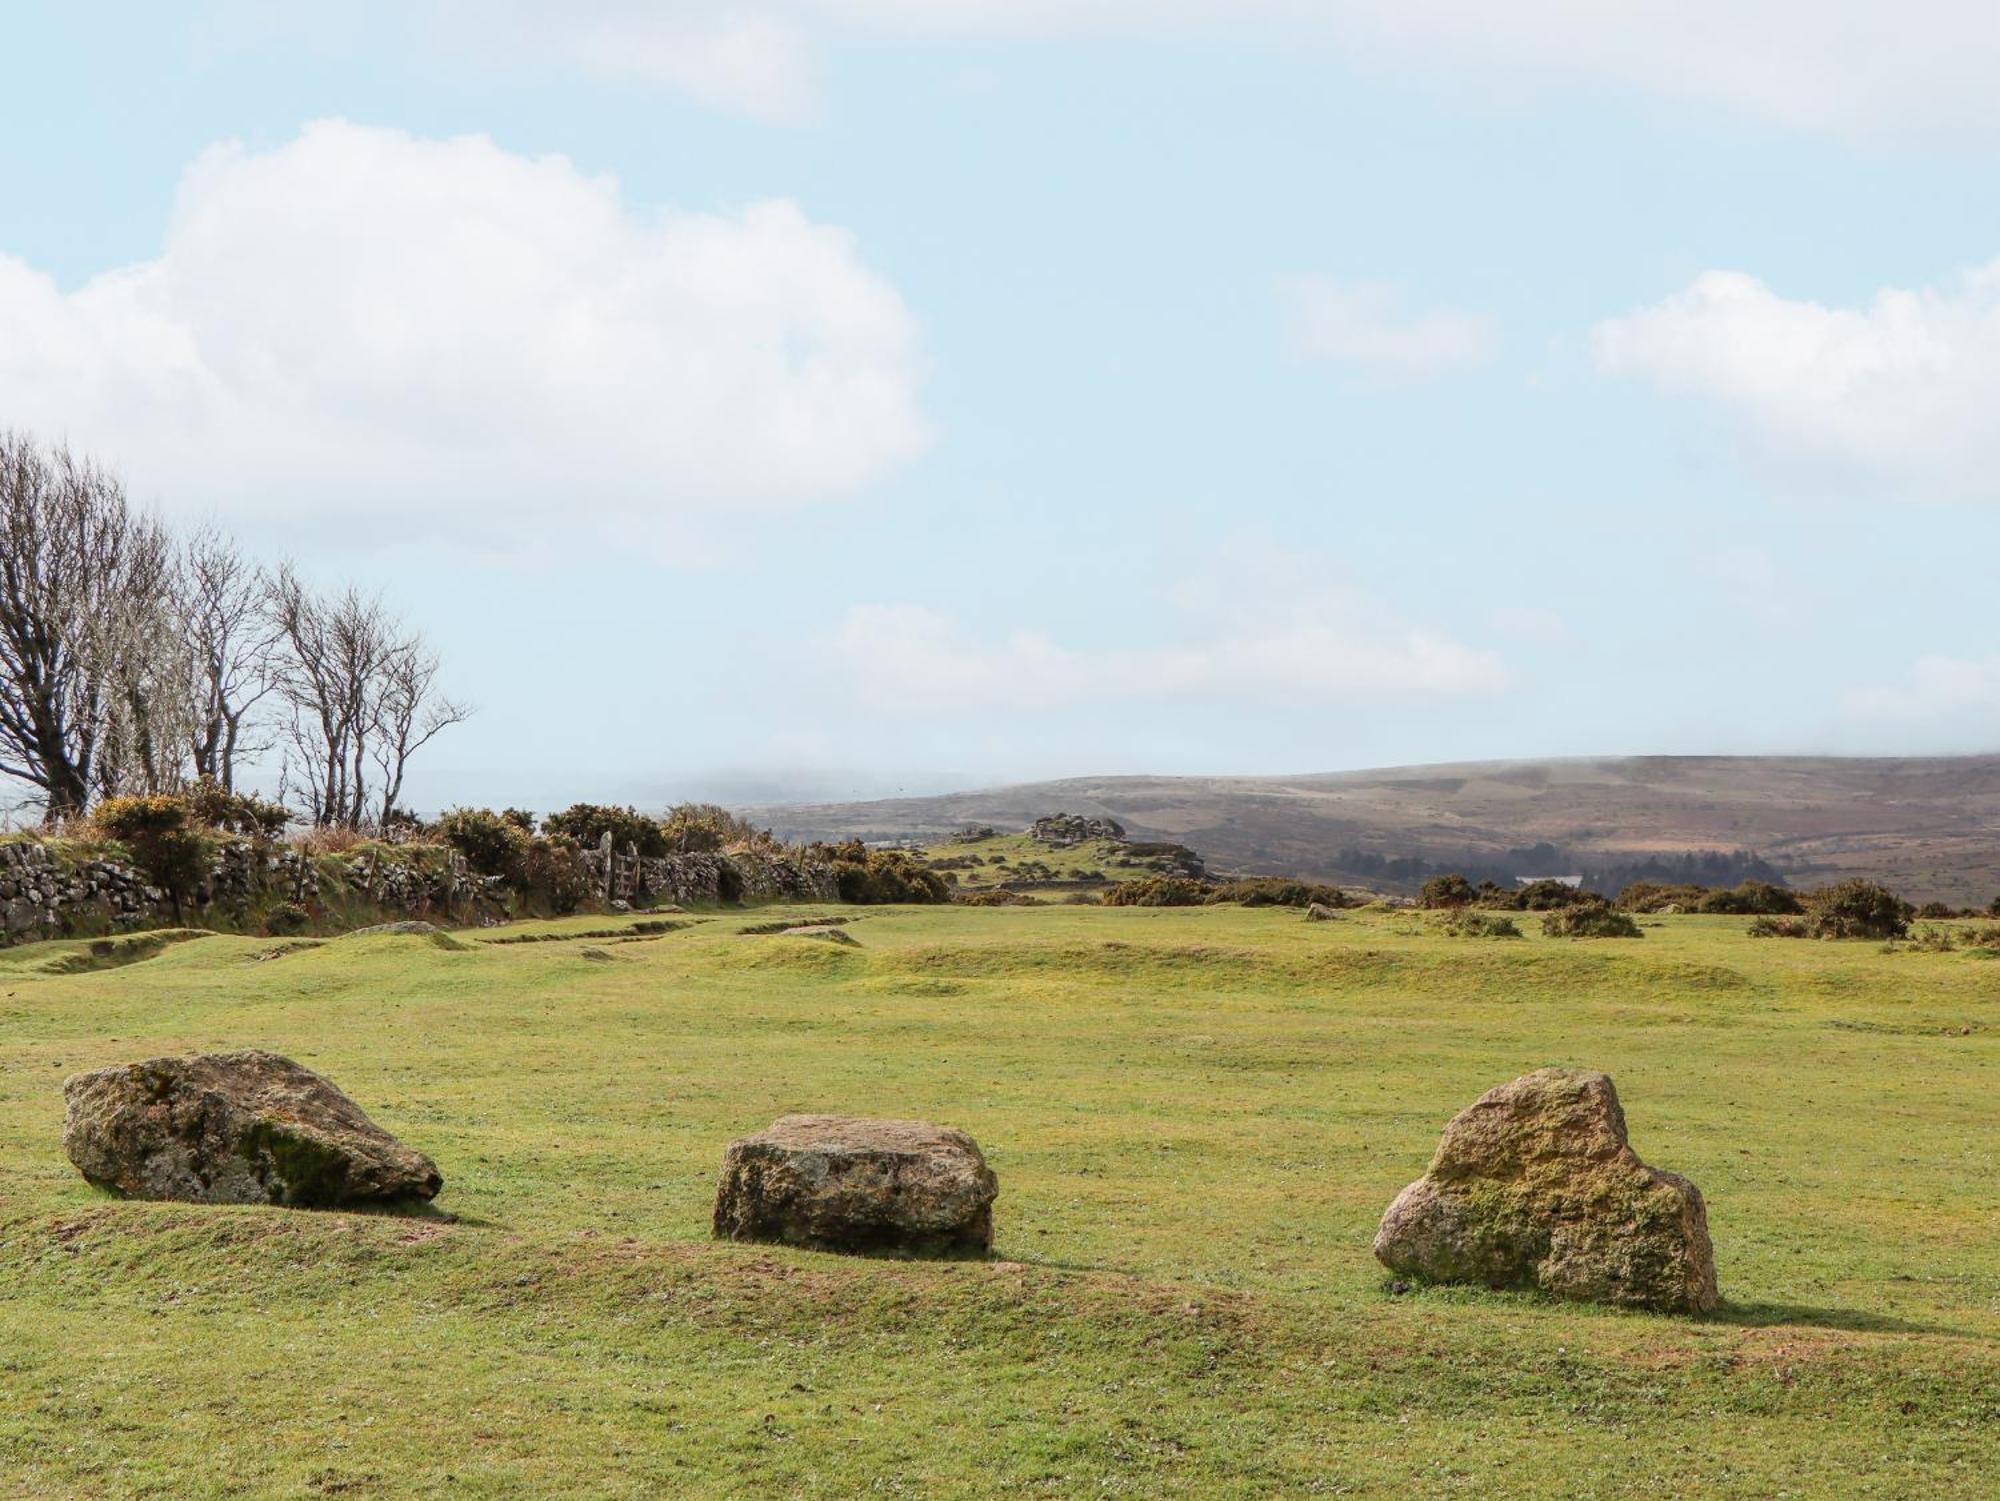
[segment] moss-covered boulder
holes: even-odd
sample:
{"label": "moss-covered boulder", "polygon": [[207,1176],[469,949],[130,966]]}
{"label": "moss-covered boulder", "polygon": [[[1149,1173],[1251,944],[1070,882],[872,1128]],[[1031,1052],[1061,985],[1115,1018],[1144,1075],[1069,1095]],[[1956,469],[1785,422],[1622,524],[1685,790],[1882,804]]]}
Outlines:
{"label": "moss-covered boulder", "polygon": [[158,1058],[72,1076],[66,1081],[64,1147],[72,1162],[92,1184],[135,1197],[204,1203],[279,1204],[319,1207],[431,1199],[443,1184],[435,1164],[376,1125],[332,1082],[291,1060],[269,1052],[251,1051]]}
{"label": "moss-covered boulder", "polygon": [[1691,1181],[1644,1164],[1628,1145],[1626,1124],[1613,1082],[1601,1072],[1542,1069],[1491,1090],[1449,1122],[1426,1175],[1402,1191],[1384,1215],[1375,1243],[1376,1257],[1396,1273],[1432,1281],[1477,1283],[1499,1288],[1538,1288],[1556,1297],[1677,1312],[1708,1312],[1719,1299],[1703,1198]]}
{"label": "moss-covered boulder", "polygon": [[876,1251],[925,1256],[983,1256],[990,1253],[997,1180],[974,1141],[964,1132],[919,1121],[865,1119],[826,1115],[794,1115],[780,1118],[767,1130],[734,1141],[726,1151],[714,1213],[714,1233],[718,1238],[783,1243],[837,1251]]}

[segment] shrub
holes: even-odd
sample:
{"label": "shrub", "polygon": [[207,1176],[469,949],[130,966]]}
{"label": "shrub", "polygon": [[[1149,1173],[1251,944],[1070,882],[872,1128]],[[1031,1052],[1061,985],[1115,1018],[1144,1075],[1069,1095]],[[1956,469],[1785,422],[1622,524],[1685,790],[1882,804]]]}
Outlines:
{"label": "shrub", "polygon": [[501,819],[530,835],[534,834],[537,826],[536,816],[533,812],[517,808],[502,809],[499,815]]}
{"label": "shrub", "polygon": [[292,901],[279,901],[266,912],[263,923],[263,932],[269,936],[290,936],[303,932],[310,924],[310,914],[304,906]]}
{"label": "shrub", "polygon": [[770,835],[718,805],[703,803],[683,803],[670,808],[660,823],[661,834],[669,851],[683,853],[717,852],[738,845],[771,843]]}
{"label": "shrub", "polygon": [[430,828],[432,836],[462,855],[471,869],[481,875],[516,880],[530,840],[529,835],[503,815],[486,809],[453,808],[441,815]]}
{"label": "shrub", "polygon": [[1797,892],[1771,882],[1747,879],[1736,887],[1709,890],[1699,902],[1699,910],[1705,913],[1744,915],[1800,915],[1805,911]]}
{"label": "shrub", "polygon": [[1471,906],[1477,898],[1477,893],[1471,883],[1462,874],[1448,874],[1430,878],[1423,883],[1418,894],[1418,905],[1428,909],[1451,909]]}
{"label": "shrub", "polygon": [[1448,912],[1433,920],[1434,925],[1447,936],[1476,938],[1517,939],[1524,936],[1514,919],[1508,916],[1467,909],[1461,909]]}
{"label": "shrub", "polygon": [[661,824],[632,808],[579,803],[546,819],[542,826],[544,834],[565,836],[585,849],[599,846],[605,833],[610,832],[615,852],[622,854],[630,847],[636,847],[641,857],[656,858],[671,852]]}
{"label": "shrub", "polygon": [[1193,906],[1205,903],[1210,889],[1202,882],[1185,876],[1155,876],[1112,885],[1103,895],[1103,904],[1110,906]]}
{"label": "shrub", "polygon": [[581,857],[581,849],[575,840],[561,835],[535,837],[526,843],[519,862],[518,884],[525,894],[545,902],[550,911],[560,915],[575,911],[591,893],[592,883]]}
{"label": "shrub", "polygon": [[290,822],[291,812],[281,804],[226,789],[213,779],[203,777],[180,794],[192,821],[201,826],[268,840],[279,836]]}
{"label": "shrub", "polygon": [[1750,924],[1747,930],[1749,936],[1759,938],[1770,937],[1803,938],[1808,936],[1807,923],[1801,918],[1781,918],[1767,915],[1759,917]]}
{"label": "shrub", "polygon": [[193,891],[207,871],[210,849],[208,841],[192,825],[186,801],[174,795],[158,794],[104,799],[91,814],[94,824],[106,837],[124,844],[148,879],[168,894],[178,921],[185,897]]}
{"label": "shrub", "polygon": [[1911,908],[1886,887],[1865,880],[1853,879],[1810,892],[1804,899],[1807,931],[1811,937],[1826,939],[1857,938],[1887,939],[1904,937],[1908,930]]}
{"label": "shrub", "polygon": [[1709,889],[1698,885],[1669,883],[1649,880],[1641,880],[1627,884],[1620,893],[1616,904],[1623,910],[1634,913],[1655,914],[1671,909],[1687,912],[1703,910],[1702,903],[1713,894]]}
{"label": "shrub", "polygon": [[869,850],[857,839],[837,845],[818,844],[809,848],[807,854],[832,866],[841,900],[858,904],[933,904],[951,901],[951,891],[942,876],[909,851],[899,849]]}
{"label": "shrub", "polygon": [[1911,942],[1911,947],[1916,950],[1930,952],[1953,952],[1957,947],[1957,941],[1955,936],[1950,930],[1939,927],[1929,927],[1920,931]]}
{"label": "shrub", "polygon": [[1212,903],[1234,902],[1246,906],[1282,906],[1303,908],[1316,904],[1334,908],[1348,908],[1359,904],[1336,886],[1278,877],[1253,877],[1234,881],[1214,889],[1206,899]]}
{"label": "shrub", "polygon": [[1610,907],[1609,899],[1598,893],[1571,886],[1564,882],[1552,879],[1535,880],[1523,887],[1517,895],[1516,904],[1520,910],[1535,911],[1553,911],[1576,907]]}
{"label": "shrub", "polygon": [[1632,916],[1609,906],[1582,905],[1550,911],[1543,919],[1542,928],[1545,935],[1552,937],[1579,938],[1642,938],[1644,934]]}
{"label": "shrub", "polygon": [[1915,917],[1926,920],[1940,920],[1953,918],[1958,915],[1955,909],[1942,902],[1932,901],[1924,904],[1915,911]]}
{"label": "shrub", "polygon": [[988,907],[1042,905],[1041,901],[1024,893],[1005,889],[991,889],[974,892],[958,893],[951,898],[954,903],[967,906]]}
{"label": "shrub", "polygon": [[1987,909],[1987,915],[2000,918],[2000,896],[1996,896]]}

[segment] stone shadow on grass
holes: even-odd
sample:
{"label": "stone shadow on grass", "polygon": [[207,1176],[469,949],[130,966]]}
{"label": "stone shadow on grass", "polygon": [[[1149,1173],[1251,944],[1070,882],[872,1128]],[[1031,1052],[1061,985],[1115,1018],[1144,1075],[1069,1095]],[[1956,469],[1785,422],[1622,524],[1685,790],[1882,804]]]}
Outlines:
{"label": "stone shadow on grass", "polygon": [[1726,1301],[1703,1321],[1746,1328],[1810,1328],[1842,1332],[1938,1335],[1991,1343],[1995,1337],[1975,1330],[1907,1319],[1857,1308],[1834,1308],[1770,1302],[1738,1303]]}

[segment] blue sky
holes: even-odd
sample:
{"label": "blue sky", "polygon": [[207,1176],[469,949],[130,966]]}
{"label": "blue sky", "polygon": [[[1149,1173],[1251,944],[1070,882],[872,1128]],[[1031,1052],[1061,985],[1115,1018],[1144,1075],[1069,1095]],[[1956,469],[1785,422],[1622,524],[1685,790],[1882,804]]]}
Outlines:
{"label": "blue sky", "polygon": [[2000,104],[1989,97],[2000,27],[1967,3],[1617,7],[1325,4],[774,0],[765,4],[437,3],[267,16],[251,5],[15,7],[0,121],[0,420],[90,447],[163,511],[220,516],[259,553],[378,587],[443,649],[451,688],[480,712],[427,755],[416,802],[884,792],[1076,772],[1293,772],[1476,757],[1642,752],[1991,750],[2000,736],[2000,649],[1992,640],[2000,453]]}

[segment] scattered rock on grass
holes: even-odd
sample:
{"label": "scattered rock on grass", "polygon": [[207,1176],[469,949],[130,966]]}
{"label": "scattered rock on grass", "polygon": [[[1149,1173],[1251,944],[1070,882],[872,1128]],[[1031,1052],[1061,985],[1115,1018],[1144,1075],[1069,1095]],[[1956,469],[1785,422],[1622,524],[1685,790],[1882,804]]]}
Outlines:
{"label": "scattered rock on grass", "polygon": [[835,1251],[890,1251],[908,1255],[983,1256],[990,1253],[997,1180],[974,1141],[963,1132],[920,1121],[865,1119],[826,1115],[783,1116],[766,1130],[733,1142],[726,1151],[714,1213],[714,1233],[718,1238],[791,1244]]}
{"label": "scattered rock on grass", "polygon": [[1394,1273],[1442,1282],[1473,1282],[1500,1288],[1538,1288],[1562,1298],[1679,1312],[1706,1312],[1719,1301],[1703,1198],[1691,1181],[1644,1164],[1628,1145],[1626,1124],[1612,1081],[1603,1073],[1551,1067],[1491,1090],[1449,1122],[1426,1175],[1402,1191],[1383,1216],[1374,1253]]}
{"label": "scattered rock on grass", "polygon": [[1306,908],[1305,921],[1323,921],[1342,920],[1342,913],[1334,908],[1315,901]]}
{"label": "scattered rock on grass", "polygon": [[72,1076],[65,1083],[64,1151],[93,1184],[136,1197],[203,1203],[278,1204],[323,1207],[434,1197],[443,1183],[435,1163],[378,1127],[332,1082],[288,1059],[262,1050],[159,1058]]}

